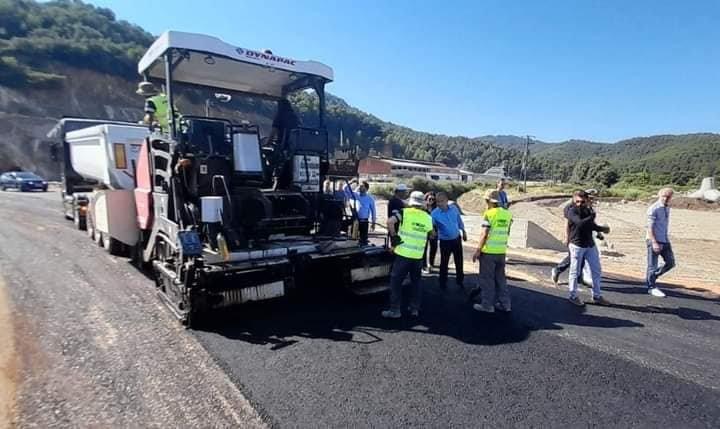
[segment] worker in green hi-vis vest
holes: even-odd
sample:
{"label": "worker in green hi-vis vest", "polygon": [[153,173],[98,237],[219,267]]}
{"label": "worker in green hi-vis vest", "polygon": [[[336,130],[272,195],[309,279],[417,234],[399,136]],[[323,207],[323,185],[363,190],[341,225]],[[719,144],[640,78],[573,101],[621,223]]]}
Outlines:
{"label": "worker in green hi-vis vest", "polygon": [[[138,86],[136,93],[146,98],[145,102],[143,123],[151,126],[156,126],[160,128],[161,132],[165,133],[169,133],[169,105],[167,95],[159,91],[151,82],[143,81]],[[175,114],[176,120],[180,116],[176,107]]]}
{"label": "worker in green hi-vis vest", "polygon": [[488,313],[492,313],[496,311],[511,312],[511,301],[505,273],[505,260],[510,229],[512,222],[512,215],[509,210],[501,206],[501,198],[497,190],[489,190],[485,195],[485,200],[488,208],[483,215],[482,229],[478,248],[472,258],[473,262],[479,261],[480,265],[479,273],[482,302],[472,305],[475,310]]}
{"label": "worker in green hi-vis vest", "polygon": [[395,255],[391,273],[390,286],[391,286],[389,308],[381,313],[382,317],[395,319],[402,317],[402,308],[401,310],[403,281],[409,274],[410,280],[409,315],[418,318],[421,301],[421,273],[424,250],[428,238],[434,235],[432,220],[429,214],[424,210],[424,194],[419,191],[412,192],[408,201],[408,207],[402,209],[400,213],[394,213],[388,220],[388,228],[392,250]]}

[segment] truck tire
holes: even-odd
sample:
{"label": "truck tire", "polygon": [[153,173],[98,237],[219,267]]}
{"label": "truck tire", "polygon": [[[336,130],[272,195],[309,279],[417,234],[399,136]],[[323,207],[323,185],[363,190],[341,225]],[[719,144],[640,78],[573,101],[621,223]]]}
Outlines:
{"label": "truck tire", "polygon": [[181,322],[187,329],[196,330],[202,326],[201,322],[202,322],[200,313],[196,311],[190,311],[187,315],[184,321]]}
{"label": "truck tire", "polygon": [[108,253],[115,256],[120,256],[123,252],[123,246],[121,242],[107,235],[103,234],[103,246]]}
{"label": "truck tire", "polygon": [[134,245],[136,246],[131,246],[129,250],[131,257],[131,261],[134,266],[141,271],[147,273],[152,270],[152,262],[143,262],[143,254],[144,248],[138,244]]}
{"label": "truck tire", "polygon": [[86,230],[87,226],[86,218],[85,216],[81,216],[79,212],[79,209],[76,208],[73,212],[73,219],[75,226],[78,230]]}

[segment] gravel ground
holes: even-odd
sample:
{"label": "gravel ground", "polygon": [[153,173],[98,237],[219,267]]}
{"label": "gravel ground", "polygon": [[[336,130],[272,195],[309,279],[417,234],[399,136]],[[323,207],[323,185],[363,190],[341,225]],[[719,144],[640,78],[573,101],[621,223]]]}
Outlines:
{"label": "gravel ground", "polygon": [[18,372],[17,367],[18,363],[16,354],[12,329],[7,328],[12,326],[12,312],[7,295],[6,284],[0,276],[0,325],[6,329],[0,329],[0,428],[9,427],[14,418],[15,398]]}
{"label": "gravel ground", "polygon": [[15,424],[20,427],[263,427],[264,422],[246,399],[202,347],[170,315],[155,296],[152,282],[123,259],[109,256],[89,241],[83,232],[72,230],[72,224],[61,218],[58,194],[24,194],[9,192],[0,194],[0,235],[0,272],[12,302],[12,318],[19,366],[11,378],[17,381]]}

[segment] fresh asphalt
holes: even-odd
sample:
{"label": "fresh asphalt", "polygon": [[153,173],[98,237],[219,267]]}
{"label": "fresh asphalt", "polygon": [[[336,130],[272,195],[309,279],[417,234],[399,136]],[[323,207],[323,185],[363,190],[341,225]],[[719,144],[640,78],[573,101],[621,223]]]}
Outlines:
{"label": "fresh asphalt", "polygon": [[[645,294],[642,285],[625,279],[605,278],[606,297],[615,304],[611,307],[588,306],[582,310],[566,302],[564,290],[511,279],[513,314],[482,315],[472,310],[464,292],[451,286],[444,292],[437,287],[435,276],[425,276],[423,309],[419,319],[383,320],[379,315],[385,296],[356,297],[335,288],[332,281],[318,273],[317,287],[308,293],[271,302],[244,306],[219,314],[197,331],[168,330],[169,317],[152,317],[162,335],[177,336],[177,341],[196,340],[245,395],[268,424],[284,427],[382,427],[405,426],[442,427],[512,426],[587,427],[720,427],[720,306],[716,297],[672,289],[667,299],[654,299]],[[61,217],[58,196],[10,193],[0,195],[4,226],[0,230],[6,237],[23,229],[41,227],[52,216]],[[120,263],[106,274],[115,277],[96,284],[95,300],[102,300],[104,287],[112,298],[120,292],[131,294],[134,300],[151,298],[152,281],[137,273],[131,265]],[[17,305],[30,309],[37,299],[49,313],[52,306],[71,305],[72,294],[79,293],[70,276],[52,285],[64,299],[50,302],[16,289],[24,285],[11,278],[8,286]],[[78,244],[84,232],[73,231],[70,221],[49,254],[59,262],[75,260],[80,245],[84,254],[104,251]],[[512,269],[528,271],[538,278],[547,278],[550,266],[530,261],[510,260]],[[183,402],[210,401],[193,392],[170,389],[168,400]],[[7,267],[19,260],[15,247],[3,243],[0,260]],[[114,318],[131,310],[115,307]],[[467,276],[466,286],[476,283],[476,276]],[[30,278],[39,275],[27,269],[22,273]],[[107,377],[121,377],[121,372],[112,370]],[[153,335],[152,330],[143,329],[143,335]],[[43,318],[43,311],[30,317]],[[208,378],[207,385],[219,382]],[[140,346],[133,353],[144,353]]]}

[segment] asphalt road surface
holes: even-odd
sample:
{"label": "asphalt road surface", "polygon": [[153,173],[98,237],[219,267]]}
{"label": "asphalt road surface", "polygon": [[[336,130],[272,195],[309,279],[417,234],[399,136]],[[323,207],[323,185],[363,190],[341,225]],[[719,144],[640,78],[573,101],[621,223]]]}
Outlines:
{"label": "asphalt road surface", "polygon": [[[513,314],[486,316],[472,310],[461,291],[451,286],[441,293],[433,276],[426,277],[421,318],[390,321],[379,318],[383,296],[357,298],[333,289],[331,280],[318,273],[318,288],[302,297],[250,305],[219,315],[199,331],[181,330],[155,297],[152,282],[122,258],[110,257],[61,217],[58,195],[0,193],[0,269],[16,314],[15,334],[23,364],[18,377],[17,420],[20,426],[238,426],[267,424],[284,427],[390,427],[394,426],[469,427],[485,426],[720,427],[720,306],[717,298],[673,289],[665,300],[650,299],[639,284],[623,279],[606,279],[606,297],[616,304],[609,308],[589,306],[582,310],[566,303],[564,290],[512,279]],[[510,268],[545,279],[550,266],[512,259]],[[468,286],[477,280],[469,275]]]}

